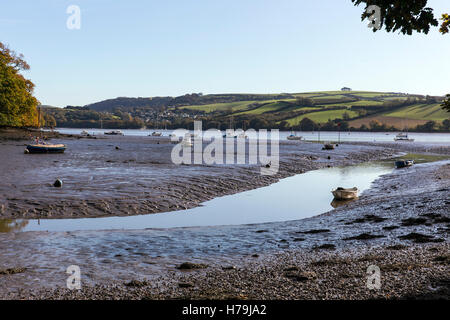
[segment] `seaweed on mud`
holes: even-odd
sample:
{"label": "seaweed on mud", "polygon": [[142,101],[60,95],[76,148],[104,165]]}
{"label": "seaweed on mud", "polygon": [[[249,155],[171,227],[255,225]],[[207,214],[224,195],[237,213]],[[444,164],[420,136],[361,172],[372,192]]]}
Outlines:
{"label": "seaweed on mud", "polygon": [[394,230],[399,228],[399,226],[393,225],[391,226],[386,226],[381,229],[386,230],[390,231],[388,230]]}
{"label": "seaweed on mud", "polygon": [[185,270],[202,269],[206,268],[209,266],[206,264],[201,264],[186,262],[185,262],[180,265],[176,267],[177,269],[181,270]]}
{"label": "seaweed on mud", "polygon": [[295,281],[302,282],[314,279],[316,276],[317,275],[313,272],[305,272],[291,271],[287,271],[289,272],[285,272],[284,275],[285,277]]}
{"label": "seaweed on mud", "polygon": [[397,238],[404,240],[411,240],[416,243],[420,243],[435,242],[435,243],[444,241],[444,239],[436,238],[433,237],[433,236],[417,233],[413,232],[406,235],[400,236]]}
{"label": "seaweed on mud", "polygon": [[428,220],[425,218],[409,218],[407,219],[403,219],[402,221],[402,225],[405,226],[410,226],[425,225]]}
{"label": "seaweed on mud", "polygon": [[450,255],[442,255],[435,257],[433,260],[433,261],[445,264],[450,264]]}
{"label": "seaweed on mud", "polygon": [[0,269],[0,275],[9,275],[21,273],[25,272],[27,268],[21,267],[16,267],[18,268],[14,268]]}
{"label": "seaweed on mud", "polygon": [[330,230],[328,229],[311,229],[313,230],[303,231],[298,232],[298,233],[309,234],[314,234],[330,232]]}
{"label": "seaweed on mud", "polygon": [[365,223],[370,222],[379,223],[384,221],[388,219],[386,218],[381,217],[374,215],[365,215],[363,218],[359,218],[354,220],[350,223],[347,224],[356,223]]}
{"label": "seaweed on mud", "polygon": [[314,247],[314,249],[332,250],[333,250],[337,247],[333,244],[325,244],[318,246]]}
{"label": "seaweed on mud", "polygon": [[138,288],[146,286],[150,284],[145,280],[141,281],[137,280],[132,280],[123,284],[128,287],[134,287]]}
{"label": "seaweed on mud", "polygon": [[407,246],[399,244],[394,245],[388,246],[387,245],[386,249],[393,250],[402,250],[407,248]]}
{"label": "seaweed on mud", "polygon": [[362,234],[355,236],[342,239],[345,240],[368,240],[380,238],[384,238],[386,236],[382,235],[374,235],[366,233],[362,233]]}

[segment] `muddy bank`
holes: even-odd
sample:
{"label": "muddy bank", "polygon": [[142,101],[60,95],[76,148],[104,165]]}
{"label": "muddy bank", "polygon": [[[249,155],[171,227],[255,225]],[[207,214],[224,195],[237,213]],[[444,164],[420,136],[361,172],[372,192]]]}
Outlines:
{"label": "muddy bank", "polygon": [[[322,145],[315,143],[295,143],[281,142],[280,147],[280,164],[278,173],[272,176],[261,176],[261,165],[227,165],[174,165],[171,160],[172,145],[167,138],[137,137],[110,137],[92,140],[80,139],[53,139],[54,142],[66,144],[68,148],[65,154],[23,155],[24,146],[10,141],[0,143],[0,169],[8,174],[3,175],[0,185],[0,218],[68,218],[135,215],[172,211],[196,207],[201,203],[219,196],[232,194],[268,185],[286,177],[311,170],[326,167],[347,165],[392,157],[398,150],[383,147],[359,145],[342,144],[333,151],[322,150]],[[62,179],[63,188],[54,188],[53,184],[56,179]]]}
{"label": "muddy bank", "polygon": [[[437,245],[397,247],[393,246],[380,248],[361,248],[336,252],[303,252],[283,253],[272,256],[264,261],[249,262],[237,267],[232,265],[215,266],[203,265],[193,268],[182,268],[190,264],[184,264],[173,270],[170,275],[151,280],[140,278],[89,287],[72,291],[67,289],[45,290],[8,295],[4,294],[2,298],[39,299],[143,299],[147,300],[170,299],[236,299],[240,300],[255,299],[269,300],[276,299],[296,300],[311,299],[315,300],[346,299],[450,299],[450,279],[449,275],[450,259],[448,244]],[[380,268],[380,289],[368,287],[368,266],[376,266]]]}
{"label": "muddy bank", "polygon": [[0,141],[25,141],[29,142],[35,137],[39,137],[45,140],[65,138],[74,138],[77,136],[72,135],[62,134],[56,131],[42,131],[38,129],[28,128],[20,128],[0,127]]}
{"label": "muddy bank", "polygon": [[[213,298],[266,299],[323,299],[412,298],[449,298],[449,246],[450,214],[448,210],[450,203],[450,162],[444,161],[436,163],[421,164],[383,176],[357,201],[349,203],[325,214],[304,220],[250,225],[197,228],[155,229],[133,231],[39,232],[0,234],[0,270],[21,270],[21,272],[0,274],[0,298],[39,298],[154,299],[182,298],[195,299]],[[66,291],[66,267],[73,264],[79,265],[82,272],[83,290],[78,292]],[[382,285],[380,290],[369,290],[366,285],[368,265],[376,265],[381,269]],[[185,261],[201,267],[180,268]]]}

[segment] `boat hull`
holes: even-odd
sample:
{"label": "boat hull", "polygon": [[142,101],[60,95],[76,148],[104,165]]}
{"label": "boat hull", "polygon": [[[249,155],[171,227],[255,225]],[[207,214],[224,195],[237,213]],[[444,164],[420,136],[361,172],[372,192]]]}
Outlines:
{"label": "boat hull", "polygon": [[354,199],[358,197],[358,190],[357,188],[353,188],[351,189],[337,189],[332,191],[332,193],[334,197],[335,200],[349,200]]}
{"label": "boat hull", "polygon": [[66,149],[66,146],[64,145],[27,145],[27,147],[26,147],[29,153],[34,153],[32,154],[39,153],[64,153]]}
{"label": "boat hull", "polygon": [[400,160],[395,162],[395,167],[398,168],[403,168],[412,166],[414,163],[414,161],[412,160]]}

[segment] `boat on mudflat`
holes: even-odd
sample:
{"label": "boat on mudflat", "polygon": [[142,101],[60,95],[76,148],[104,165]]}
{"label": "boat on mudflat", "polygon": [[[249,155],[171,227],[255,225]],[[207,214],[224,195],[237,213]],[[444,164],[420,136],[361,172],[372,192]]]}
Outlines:
{"label": "boat on mudflat", "polygon": [[66,145],[62,144],[52,144],[54,145],[48,144],[33,144],[31,145],[27,145],[26,150],[29,153],[63,153],[66,149]]}
{"label": "boat on mudflat", "polygon": [[345,189],[347,188],[338,187],[337,189],[332,191],[332,193],[334,197],[335,200],[347,200],[354,199],[358,197],[358,189],[357,187],[351,188]]}
{"label": "boat on mudflat", "polygon": [[323,150],[334,150],[335,148],[335,144],[327,143],[325,143],[322,149]]}
{"label": "boat on mudflat", "polygon": [[395,167],[398,168],[403,168],[412,166],[414,164],[414,160],[397,160],[399,161],[395,161]]}

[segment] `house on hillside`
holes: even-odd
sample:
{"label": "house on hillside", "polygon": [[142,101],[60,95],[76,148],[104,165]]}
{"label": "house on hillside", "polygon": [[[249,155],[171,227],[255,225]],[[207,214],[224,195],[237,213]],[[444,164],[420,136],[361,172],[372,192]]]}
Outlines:
{"label": "house on hillside", "polygon": [[348,87],[344,87],[340,89],[342,90],[340,91],[352,91],[352,89]]}

